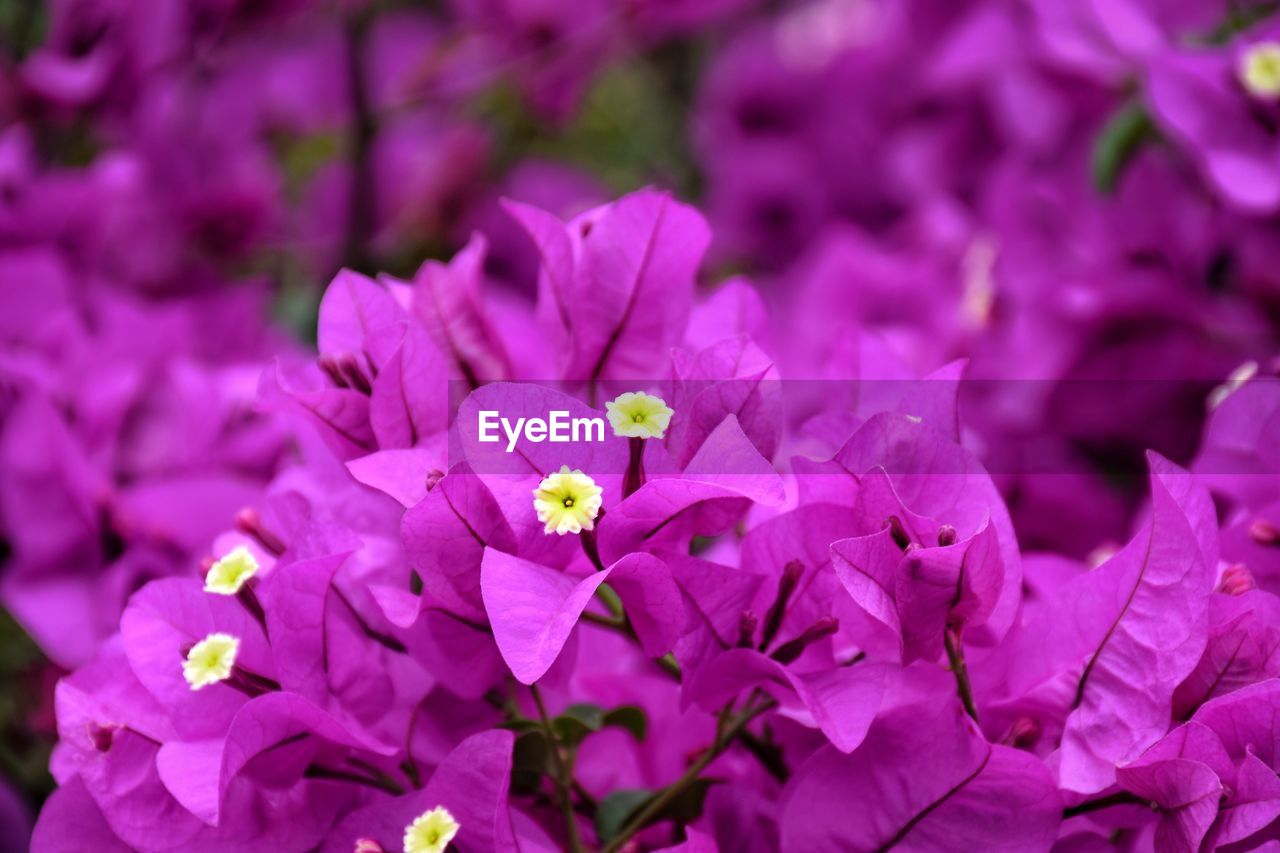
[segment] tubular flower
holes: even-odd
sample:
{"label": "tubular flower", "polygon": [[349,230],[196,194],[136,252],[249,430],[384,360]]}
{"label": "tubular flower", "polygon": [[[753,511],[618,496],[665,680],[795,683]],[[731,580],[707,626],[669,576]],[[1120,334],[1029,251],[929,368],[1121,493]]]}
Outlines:
{"label": "tubular flower", "polygon": [[1239,56],[1238,75],[1241,83],[1249,94],[1260,99],[1273,100],[1280,99],[1280,42],[1266,41],[1252,45]]}
{"label": "tubular flower", "polygon": [[607,416],[616,436],[630,438],[663,438],[674,412],[661,398],[641,392],[627,392],[606,404]]}
{"label": "tubular flower", "polygon": [[535,508],[539,521],[545,523],[545,533],[579,533],[584,530],[592,530],[602,504],[602,488],[580,470],[570,470],[566,464],[559,471],[546,476],[533,492]]}
{"label": "tubular flower", "polygon": [[417,817],[405,830],[403,845],[405,853],[441,853],[458,833],[460,825],[450,812],[442,806],[438,806]]}
{"label": "tubular flower", "polygon": [[240,644],[239,638],[223,633],[212,633],[190,649],[183,665],[183,675],[192,690],[199,690],[205,687],[222,681],[231,676]]}
{"label": "tubular flower", "polygon": [[259,571],[259,563],[252,553],[244,546],[238,546],[213,564],[206,576],[204,588],[206,592],[227,595],[235,595],[247,581]]}

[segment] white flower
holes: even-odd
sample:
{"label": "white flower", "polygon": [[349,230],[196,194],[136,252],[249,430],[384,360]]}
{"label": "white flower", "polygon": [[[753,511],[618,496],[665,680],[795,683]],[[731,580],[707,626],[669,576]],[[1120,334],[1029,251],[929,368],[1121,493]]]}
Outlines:
{"label": "white flower", "polygon": [[615,435],[622,437],[655,438],[662,439],[674,413],[661,398],[641,392],[627,392],[606,404],[607,415]]}
{"label": "white flower", "polygon": [[192,690],[199,690],[209,685],[223,681],[231,675],[236,659],[240,642],[238,638],[224,633],[211,633],[190,649],[183,664],[183,675]]}
{"label": "white flower", "polygon": [[406,829],[403,841],[404,853],[441,853],[458,833],[460,825],[447,809],[442,806],[438,806],[418,816]]}
{"label": "white flower", "polygon": [[227,595],[235,595],[245,583],[259,571],[259,563],[246,546],[237,546],[212,565],[206,576],[204,588],[206,592]]}
{"label": "white flower", "polygon": [[544,523],[546,534],[580,533],[583,529],[591,531],[602,504],[602,488],[580,470],[571,470],[566,466],[544,478],[533,492],[535,509],[539,521]]}
{"label": "white flower", "polygon": [[1241,53],[1237,71],[1240,82],[1249,94],[1261,99],[1270,100],[1280,99],[1280,42],[1266,41],[1249,46]]}

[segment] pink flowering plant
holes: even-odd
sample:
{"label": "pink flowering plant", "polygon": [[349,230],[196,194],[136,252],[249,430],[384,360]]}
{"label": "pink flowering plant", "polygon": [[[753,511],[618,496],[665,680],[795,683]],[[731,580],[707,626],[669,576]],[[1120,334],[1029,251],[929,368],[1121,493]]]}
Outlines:
{"label": "pink flowering plant", "polygon": [[[762,350],[739,320],[693,286],[709,233],[699,214],[665,194],[645,190],[565,223],[535,208],[512,206],[543,252],[537,305],[526,314],[489,311],[478,239],[447,265],[430,262],[411,282],[340,272],[322,299],[316,361],[266,369],[258,395],[303,450],[217,538],[202,570],[148,583],[130,597],[115,634],[57,688],[56,790],[34,831],[37,849],[312,848],[371,851],[688,848],[881,849],[1048,849],[1061,837],[1148,832],[1164,850],[1247,839],[1278,819],[1272,758],[1233,719],[1274,683],[1273,598],[1242,563],[1225,563],[1216,510],[1203,480],[1155,453],[1148,455],[1150,500],[1129,541],[1094,567],[1022,553],[1002,493],[964,442],[956,404],[963,364],[893,387],[833,424],[825,411],[804,418],[821,435],[846,437],[829,452],[808,452],[772,362],[742,361]],[[1203,456],[1206,469],[1250,491],[1266,485],[1212,457],[1266,449],[1245,433],[1267,419],[1236,407],[1270,405],[1274,385],[1254,379],[1222,399]]]}

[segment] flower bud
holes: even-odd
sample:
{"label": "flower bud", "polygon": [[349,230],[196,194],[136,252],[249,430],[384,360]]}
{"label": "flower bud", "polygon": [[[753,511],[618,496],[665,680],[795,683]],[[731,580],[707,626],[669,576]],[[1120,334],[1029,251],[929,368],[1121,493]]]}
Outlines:
{"label": "flower bud", "polygon": [[827,616],[819,619],[798,637],[784,644],[772,653],[771,657],[780,663],[787,664],[791,663],[798,659],[807,647],[837,632],[839,628],[839,620],[833,616]]}
{"label": "flower bud", "polygon": [[1256,583],[1251,573],[1244,564],[1236,563],[1224,567],[1216,590],[1229,595],[1241,595],[1256,588]]}
{"label": "flower bud", "polygon": [[1249,525],[1249,534],[1252,540],[1259,545],[1270,546],[1280,545],[1280,528],[1267,519],[1257,518]]}

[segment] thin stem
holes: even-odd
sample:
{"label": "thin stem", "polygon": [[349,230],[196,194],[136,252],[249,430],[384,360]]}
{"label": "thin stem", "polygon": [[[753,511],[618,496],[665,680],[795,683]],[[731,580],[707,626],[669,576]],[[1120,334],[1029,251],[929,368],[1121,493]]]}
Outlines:
{"label": "thin stem", "polygon": [[[625,615],[621,618],[610,617],[584,610],[580,619],[626,636],[639,645],[640,641],[632,625]],[[672,655],[668,654],[651,660],[678,682],[682,681],[682,672],[679,664]]]}
{"label": "thin stem", "polygon": [[263,629],[263,633],[269,637],[269,627],[265,615],[264,609],[254,591],[252,583],[247,583],[241,587],[236,596],[238,600]]}
{"label": "thin stem", "polygon": [[646,480],[643,462],[645,438],[631,437],[629,441],[629,461],[623,484],[623,499],[627,498],[642,487]]}
{"label": "thin stem", "polygon": [[786,782],[789,777],[789,769],[783,759],[782,753],[776,744],[767,739],[761,738],[748,730],[743,730],[738,737],[743,745],[758,761],[765,770],[778,782]]}
{"label": "thin stem", "polygon": [[[595,532],[596,531],[584,529],[579,535],[583,550],[597,572],[603,572],[605,567],[600,557]],[[597,523],[600,517],[598,514]]]}
{"label": "thin stem", "polygon": [[950,667],[954,674],[957,682],[959,696],[966,711],[976,723],[979,719],[978,714],[974,701],[966,664],[963,653],[963,649],[958,637],[950,628],[944,632],[944,644]]}
{"label": "thin stem", "polygon": [[236,665],[229,677],[222,682],[252,698],[272,692],[278,692],[282,690],[282,686],[275,680],[257,674]]}
{"label": "thin stem", "polygon": [[368,624],[360,613],[346,596],[334,583],[330,588],[344,605],[362,630],[365,636],[392,651],[403,654],[407,652],[407,647],[398,639],[388,634],[378,631]]}
{"label": "thin stem", "polygon": [[365,772],[370,778],[377,779],[390,789],[394,787],[404,791],[404,789],[396,779],[388,773],[372,764],[357,757],[353,756],[347,758],[347,763]]}
{"label": "thin stem", "polygon": [[344,250],[344,264],[362,270],[367,264],[366,252],[375,217],[374,187],[370,154],[376,129],[369,101],[363,64],[364,60],[366,36],[369,26],[369,17],[361,12],[353,12],[345,23],[344,34],[346,45],[347,74],[350,91],[352,116],[350,147],[350,190],[347,227]]}
{"label": "thin stem", "polygon": [[308,778],[321,778],[345,781],[360,784],[398,796],[405,793],[405,789],[388,778],[374,779],[357,772],[335,769],[316,764],[311,764],[306,769],[303,775]]}
{"label": "thin stem", "polygon": [[581,837],[572,799],[573,779],[572,757],[566,758],[561,754],[559,741],[556,737],[547,710],[536,684],[529,687],[539,715],[540,724],[550,750],[555,772],[559,798],[567,829],[571,853],[581,853],[585,850]]}
{"label": "thin stem", "polygon": [[661,658],[654,659],[654,662],[678,682],[682,681],[682,671],[678,662],[672,654],[669,653]]}
{"label": "thin stem", "polygon": [[603,603],[613,618],[620,621],[624,619],[625,615],[624,607],[620,598],[614,590],[607,584],[602,584],[595,590],[595,597]]}
{"label": "thin stem", "polygon": [[594,624],[616,631],[620,633],[625,633],[626,629],[625,620],[588,611],[584,611],[581,615],[581,620]]}
{"label": "thin stem", "polygon": [[750,722],[763,713],[777,706],[777,702],[771,698],[767,698],[753,707],[749,699],[747,709],[732,718],[727,715],[730,706],[726,706],[718,719],[716,736],[711,746],[689,766],[679,778],[649,799],[637,813],[623,827],[615,838],[605,846],[603,853],[615,853],[686,790],[695,783],[702,772],[729,747]]}
{"label": "thin stem", "polygon": [[594,816],[598,806],[598,804],[593,796],[575,779],[572,782],[573,791],[576,795],[581,806],[590,816]]}
{"label": "thin stem", "polygon": [[1081,803],[1075,806],[1064,809],[1063,819],[1094,812],[1119,805],[1140,805],[1145,806],[1149,805],[1148,801],[1128,792],[1124,791]]}

